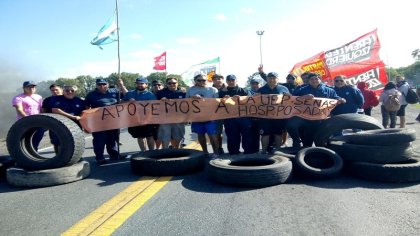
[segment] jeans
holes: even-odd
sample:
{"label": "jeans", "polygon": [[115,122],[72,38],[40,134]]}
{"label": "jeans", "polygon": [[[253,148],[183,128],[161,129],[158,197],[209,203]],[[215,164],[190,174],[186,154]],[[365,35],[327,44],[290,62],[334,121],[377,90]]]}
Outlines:
{"label": "jeans", "polygon": [[383,124],[384,128],[388,128],[389,121],[390,121],[390,125],[389,128],[395,128],[396,126],[396,117],[397,111],[391,112],[386,110],[384,106],[382,105],[381,105],[382,122],[382,126]]}

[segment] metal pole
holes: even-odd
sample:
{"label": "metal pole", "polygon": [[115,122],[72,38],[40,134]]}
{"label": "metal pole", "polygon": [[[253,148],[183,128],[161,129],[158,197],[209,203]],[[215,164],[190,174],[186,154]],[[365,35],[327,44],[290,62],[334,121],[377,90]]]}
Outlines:
{"label": "metal pole", "polygon": [[262,59],[262,44],[261,39],[264,32],[263,30],[259,30],[261,31],[256,31],[257,35],[259,36],[260,42],[260,65],[261,65],[263,64]]}

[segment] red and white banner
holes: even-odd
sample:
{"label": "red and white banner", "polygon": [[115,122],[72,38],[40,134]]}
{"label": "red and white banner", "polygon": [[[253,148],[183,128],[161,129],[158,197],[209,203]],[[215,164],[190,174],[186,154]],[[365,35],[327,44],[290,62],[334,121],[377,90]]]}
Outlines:
{"label": "red and white banner", "polygon": [[[338,75],[343,75],[347,77],[346,83],[356,85],[358,82],[368,80],[369,87],[373,90],[381,90],[388,81],[385,70],[385,66],[379,56],[379,50],[381,46],[377,34],[377,30],[376,29],[340,47],[324,52],[322,52],[308,59],[298,63],[294,66],[291,72],[299,76],[305,71],[315,72],[321,75],[324,82],[331,84],[334,77]],[[367,78],[369,78],[376,78],[373,80]]]}
{"label": "red and white banner", "polygon": [[155,70],[166,70],[166,52],[162,53],[161,55],[154,58],[155,62],[155,66],[152,68]]}

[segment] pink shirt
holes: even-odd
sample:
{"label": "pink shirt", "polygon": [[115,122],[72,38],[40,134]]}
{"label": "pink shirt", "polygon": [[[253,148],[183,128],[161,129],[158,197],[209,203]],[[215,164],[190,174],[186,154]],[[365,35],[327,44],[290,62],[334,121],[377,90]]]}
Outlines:
{"label": "pink shirt", "polygon": [[[41,96],[37,94],[27,95],[22,93],[18,95],[13,98],[12,103],[13,106],[20,105],[23,107],[23,111],[28,115],[33,115],[38,114],[41,112],[42,104],[42,98]],[[17,114],[17,119],[18,119],[22,118],[21,114]]]}

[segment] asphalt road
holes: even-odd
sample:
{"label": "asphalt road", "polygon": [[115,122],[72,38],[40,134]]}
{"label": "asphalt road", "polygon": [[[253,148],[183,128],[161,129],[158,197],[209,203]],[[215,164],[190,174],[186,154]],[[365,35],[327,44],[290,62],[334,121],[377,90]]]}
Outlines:
{"label": "asphalt road", "polygon": [[[290,183],[264,188],[246,188],[228,187],[211,182],[204,171],[193,175],[174,177],[116,230],[113,235],[420,235],[420,187],[419,183],[403,184],[394,184],[366,181],[343,174],[334,179],[326,180],[293,179]],[[113,163],[99,167],[94,164],[91,140],[87,138],[84,159],[92,163],[92,171],[89,177],[81,181],[54,187],[31,189],[22,189],[9,186],[4,179],[0,179],[0,235],[57,235],[65,231],[141,177],[132,174],[128,160]],[[410,112],[407,116],[407,127],[416,128],[417,140],[413,144],[415,150],[420,151],[420,123],[413,122],[419,111],[419,107],[410,107]],[[129,153],[139,150],[135,141],[123,130],[121,152]],[[191,142],[195,138],[191,135],[187,135],[187,141]],[[378,111],[374,110],[374,116],[378,116]]]}

